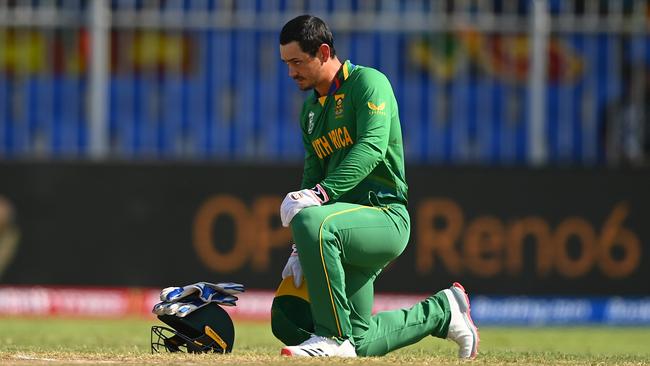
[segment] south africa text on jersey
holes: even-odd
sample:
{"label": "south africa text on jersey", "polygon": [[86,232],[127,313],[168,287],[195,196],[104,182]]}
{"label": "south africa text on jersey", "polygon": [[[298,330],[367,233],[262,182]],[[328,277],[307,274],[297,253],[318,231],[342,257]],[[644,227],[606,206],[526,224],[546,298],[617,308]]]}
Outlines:
{"label": "south africa text on jersey", "polygon": [[336,128],[317,138],[312,141],[312,145],[317,155],[321,159],[323,159],[331,154],[335,151],[351,145],[354,143],[346,127],[342,127]]}

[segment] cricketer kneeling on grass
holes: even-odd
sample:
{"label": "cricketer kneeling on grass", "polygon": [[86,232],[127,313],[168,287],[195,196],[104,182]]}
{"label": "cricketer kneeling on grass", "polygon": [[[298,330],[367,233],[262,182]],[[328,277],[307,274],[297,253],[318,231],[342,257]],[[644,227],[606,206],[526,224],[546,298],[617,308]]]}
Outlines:
{"label": "cricketer kneeling on grass", "polygon": [[300,122],[305,150],[304,172],[300,189],[287,194],[281,206],[281,219],[284,226],[290,226],[295,244],[282,275],[283,280],[272,306],[272,327],[274,335],[286,344],[280,353],[289,356],[335,356],[348,357],[381,355],[414,343],[429,335],[452,340],[459,344],[460,358],[475,358],[480,336],[470,317],[469,300],[462,286],[456,283],[410,308],[371,314],[374,295],[374,281],[385,266],[400,255],[407,245],[410,229],[402,139],[397,103],[388,79],[377,70],[337,59],[331,32],[321,19],[305,14],[286,23],[280,34],[281,59],[288,65],[289,74],[302,90],[314,90],[303,104]]}

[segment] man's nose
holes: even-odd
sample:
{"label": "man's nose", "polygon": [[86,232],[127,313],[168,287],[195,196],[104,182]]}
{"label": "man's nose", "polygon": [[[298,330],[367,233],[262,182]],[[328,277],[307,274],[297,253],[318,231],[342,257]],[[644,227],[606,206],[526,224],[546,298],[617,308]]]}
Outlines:
{"label": "man's nose", "polygon": [[298,73],[296,71],[293,67],[289,66],[288,69],[288,73],[291,78],[292,78],[296,77]]}

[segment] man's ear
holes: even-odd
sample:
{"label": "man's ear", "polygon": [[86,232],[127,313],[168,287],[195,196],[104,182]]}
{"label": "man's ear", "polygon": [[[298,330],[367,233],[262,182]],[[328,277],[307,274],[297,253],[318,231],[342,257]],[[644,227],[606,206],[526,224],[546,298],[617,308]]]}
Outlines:
{"label": "man's ear", "polygon": [[327,44],[323,43],[324,44],[321,44],[319,48],[320,58],[321,62],[325,62],[330,58],[331,54],[331,50],[329,46]]}

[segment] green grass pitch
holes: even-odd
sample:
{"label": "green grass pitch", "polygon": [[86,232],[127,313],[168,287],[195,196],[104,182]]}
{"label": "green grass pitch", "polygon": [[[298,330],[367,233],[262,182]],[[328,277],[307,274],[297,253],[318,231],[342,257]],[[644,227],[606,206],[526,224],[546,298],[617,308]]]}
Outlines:
{"label": "green grass pitch", "polygon": [[[450,342],[429,337],[414,345],[394,352],[384,357],[353,359],[291,359],[279,356],[281,345],[272,335],[268,323],[236,321],[236,337],[234,351],[229,355],[150,354],[149,331],[151,324],[163,325],[154,318],[101,319],[19,318],[2,317],[0,321],[0,365],[122,364],[133,365],[285,365],[289,363],[304,365],[346,364],[375,365],[402,364],[456,365],[460,362],[455,358],[456,346]],[[484,327],[480,329],[481,337],[479,356],[473,363],[478,364],[505,364],[532,365],[547,364],[578,365],[637,365],[650,364],[650,327],[595,327],[545,327],[537,328],[497,327]]]}

